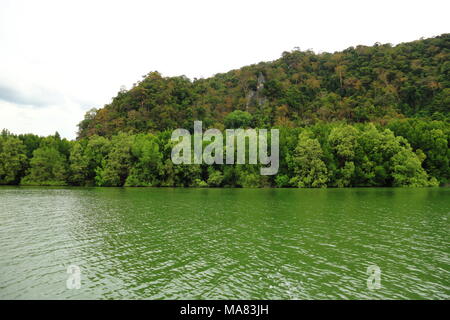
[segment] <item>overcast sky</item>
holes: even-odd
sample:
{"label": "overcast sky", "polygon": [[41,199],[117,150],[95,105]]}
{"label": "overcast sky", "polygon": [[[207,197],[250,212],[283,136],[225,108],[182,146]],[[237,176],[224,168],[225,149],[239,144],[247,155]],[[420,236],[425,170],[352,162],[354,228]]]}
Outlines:
{"label": "overcast sky", "polygon": [[372,45],[376,42],[395,44],[450,32],[450,1],[393,1],[344,1],[322,1],[318,0],[298,1],[255,1],[235,0],[175,1],[171,0],[155,1],[94,1],[0,0],[0,128],[6,128],[15,133],[53,134],[57,130],[63,137],[74,139],[77,128],[76,124],[81,121],[86,110],[109,103],[123,84],[128,89],[146,73],[156,70],[166,76],[185,75],[191,78],[206,77],[250,64],[279,58],[282,52],[299,46],[302,50],[311,49],[317,52],[327,51],[332,52],[360,44]]}

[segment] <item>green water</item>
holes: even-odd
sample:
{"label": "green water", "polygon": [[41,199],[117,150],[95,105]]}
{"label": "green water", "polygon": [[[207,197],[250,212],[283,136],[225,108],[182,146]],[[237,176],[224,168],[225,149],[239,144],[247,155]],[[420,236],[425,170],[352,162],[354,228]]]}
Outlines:
{"label": "green water", "polygon": [[[450,188],[402,189],[336,189],[314,190],[286,189],[212,189],[34,188],[0,187],[0,299],[34,298],[39,299],[113,299],[120,298],[143,299],[374,299],[450,299],[449,221],[450,213]],[[67,268],[71,263],[81,267],[81,289],[66,288]],[[381,289],[368,290],[366,268],[376,264],[381,270]]]}

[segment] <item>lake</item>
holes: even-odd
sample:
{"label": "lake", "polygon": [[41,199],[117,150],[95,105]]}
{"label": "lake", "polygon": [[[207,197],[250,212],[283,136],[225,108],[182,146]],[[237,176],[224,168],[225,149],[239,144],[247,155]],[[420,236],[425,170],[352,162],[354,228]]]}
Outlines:
{"label": "lake", "polygon": [[[275,189],[88,188],[0,187],[0,299],[450,299],[450,241],[449,237],[450,211],[450,188]],[[80,289],[69,289],[66,282],[71,275],[66,272],[70,264],[80,268]],[[367,269],[370,265],[380,269],[379,287],[369,290]]]}

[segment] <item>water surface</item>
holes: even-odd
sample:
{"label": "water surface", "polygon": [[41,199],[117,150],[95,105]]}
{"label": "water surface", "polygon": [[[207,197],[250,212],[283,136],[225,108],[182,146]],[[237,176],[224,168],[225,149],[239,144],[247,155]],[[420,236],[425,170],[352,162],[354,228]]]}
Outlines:
{"label": "water surface", "polygon": [[[48,188],[0,187],[0,299],[341,299],[450,299],[449,223],[450,213],[450,188],[386,189],[200,189],[138,188]],[[71,263],[81,267],[81,289],[66,288],[67,268]],[[367,268],[370,264],[381,268],[381,289],[371,291],[367,287]]]}

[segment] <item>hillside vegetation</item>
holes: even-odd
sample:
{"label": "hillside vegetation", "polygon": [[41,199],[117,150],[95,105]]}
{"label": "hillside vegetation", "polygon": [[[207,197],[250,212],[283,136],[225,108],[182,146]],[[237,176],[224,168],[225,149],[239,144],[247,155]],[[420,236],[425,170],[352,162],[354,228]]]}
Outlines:
{"label": "hillside vegetation", "polygon": [[[32,134],[16,135],[4,130],[0,137],[0,184],[46,185],[147,186],[243,187],[293,187],[430,186],[445,185],[450,182],[450,33],[436,37],[396,45],[382,44],[352,47],[341,52],[317,54],[311,51],[295,50],[283,53],[280,59],[248,66],[209,78],[191,80],[185,77],[164,77],[156,72],[149,73],[129,90],[121,90],[109,105],[89,111],[79,125],[78,140],[68,141],[58,136],[40,137]],[[260,176],[259,165],[174,165],[170,158],[173,143],[170,139],[172,130],[178,128],[192,129],[194,120],[203,120],[203,128],[280,128],[280,166],[277,176]]]}
{"label": "hillside vegetation", "polygon": [[323,121],[328,122],[342,120],[353,123],[372,121],[384,123],[392,118],[415,117],[425,117],[439,120],[448,119],[450,102],[450,33],[436,37],[392,46],[388,44],[351,47],[342,52],[317,54],[311,51],[295,50],[283,53],[281,58],[272,62],[263,62],[209,78],[191,80],[185,77],[163,77],[157,72],[151,72],[129,90],[121,90],[111,103],[98,110],[91,110],[80,124],[79,138],[95,135],[110,136],[119,132],[151,132],[192,127],[194,119],[203,120],[205,126],[220,128],[226,125],[227,115],[236,110],[250,113],[249,126],[256,127],[286,126],[291,127],[307,125]]}

